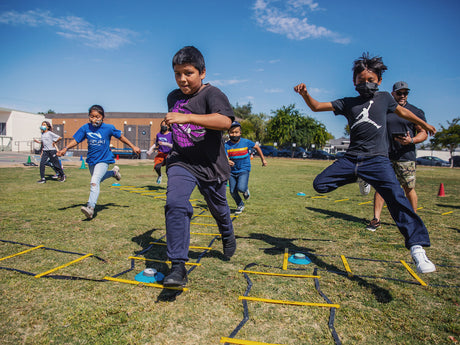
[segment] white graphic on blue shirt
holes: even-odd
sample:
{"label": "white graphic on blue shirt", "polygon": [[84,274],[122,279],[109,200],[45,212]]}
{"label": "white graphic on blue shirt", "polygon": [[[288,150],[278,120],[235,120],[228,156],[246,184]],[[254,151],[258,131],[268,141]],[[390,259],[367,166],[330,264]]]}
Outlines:
{"label": "white graphic on blue shirt", "polygon": [[374,102],[372,99],[369,103],[369,107],[367,108],[363,108],[362,112],[356,117],[357,121],[352,125],[350,129],[352,129],[359,124],[364,123],[369,123],[373,125],[378,129],[381,128],[381,125],[379,125],[369,118],[369,112],[371,107]]}
{"label": "white graphic on blue shirt", "polygon": [[[174,139],[180,147],[189,147],[194,146],[194,143],[204,140],[206,129],[203,127],[191,124],[173,124],[171,127],[174,134]],[[188,100],[178,100],[172,108],[171,112],[175,112],[185,114],[191,114],[191,112],[183,107],[188,104]]]}

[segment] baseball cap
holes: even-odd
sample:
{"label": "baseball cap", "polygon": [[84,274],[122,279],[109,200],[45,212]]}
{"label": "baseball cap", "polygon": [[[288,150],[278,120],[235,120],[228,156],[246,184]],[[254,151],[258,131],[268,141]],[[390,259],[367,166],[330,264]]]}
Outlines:
{"label": "baseball cap", "polygon": [[410,90],[407,83],[403,81],[400,81],[396,82],[393,86],[393,91],[397,91],[401,89],[405,89]]}
{"label": "baseball cap", "polygon": [[239,122],[235,121],[231,124],[230,129],[236,127],[241,127],[241,124]]}

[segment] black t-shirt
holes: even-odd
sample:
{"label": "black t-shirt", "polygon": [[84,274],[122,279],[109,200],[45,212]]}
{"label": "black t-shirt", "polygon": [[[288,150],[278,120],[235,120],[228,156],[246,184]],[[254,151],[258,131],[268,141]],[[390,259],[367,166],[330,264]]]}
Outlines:
{"label": "black t-shirt", "polygon": [[[230,172],[230,168],[222,140],[222,131],[207,129],[203,127],[190,124],[173,124],[171,127],[173,135],[173,148],[167,160],[167,168],[176,165],[182,166],[192,173],[197,179],[208,182],[229,180]],[[234,118],[233,110],[226,96],[216,87],[207,84],[200,91],[192,95],[185,95],[178,89],[171,92],[168,96],[167,100],[169,112],[176,112],[186,114],[207,114],[218,113],[229,117],[233,122]]]}
{"label": "black t-shirt", "polygon": [[[393,139],[392,133],[398,132],[402,132],[407,133],[408,130],[412,138],[416,135],[415,124],[407,120],[400,117],[394,113],[389,113],[387,119],[387,129],[389,145],[389,159],[397,161],[416,161],[415,144],[402,145]],[[418,117],[424,121],[426,121],[424,112],[420,109],[408,103],[404,106]]]}
{"label": "black t-shirt", "polygon": [[343,115],[347,118],[350,129],[350,145],[346,153],[353,156],[388,156],[388,147],[386,125],[387,117],[387,113],[394,112],[398,104],[388,92],[376,92],[372,98],[365,98],[361,96],[355,97],[348,97],[336,100],[332,102],[335,115]]}

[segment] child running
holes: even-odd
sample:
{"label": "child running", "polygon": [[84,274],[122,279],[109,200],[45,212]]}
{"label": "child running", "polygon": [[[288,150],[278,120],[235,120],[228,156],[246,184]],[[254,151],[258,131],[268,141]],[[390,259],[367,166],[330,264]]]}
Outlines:
{"label": "child running", "polygon": [[353,83],[360,96],[343,98],[330,102],[319,102],[310,95],[304,83],[295,86],[294,91],[300,94],[313,112],[333,111],[335,115],[343,115],[347,118],[350,129],[350,145],[344,157],[337,160],[316,177],[313,183],[314,189],[319,193],[328,193],[343,185],[354,182],[359,178],[370,184],[384,199],[387,204],[389,211],[405,240],[405,245],[410,251],[418,272],[423,273],[428,273],[436,270],[435,266],[427,257],[425,251],[422,247],[430,247],[430,241],[429,234],[423,222],[413,209],[400,186],[388,157],[388,147],[386,126],[388,113],[393,113],[414,123],[425,129],[432,136],[437,130],[415,115],[409,110],[399,105],[388,92],[378,92],[378,88],[382,81],[382,74],[387,68],[380,57],[370,57],[368,53],[354,61],[353,72]]}
{"label": "child running", "polygon": [[40,141],[35,140],[35,142],[42,144],[42,152],[40,164],[40,178],[37,182],[41,184],[46,183],[45,174],[45,166],[50,164],[57,175],[57,179],[61,182],[63,182],[67,179],[57,156],[57,151],[55,146],[62,138],[58,135],[52,132],[52,127],[49,121],[43,121],[41,125],[40,129],[42,133]]}
{"label": "child running", "polygon": [[189,199],[196,185],[203,196],[222,236],[224,257],[230,258],[236,250],[236,241],[226,196],[226,182],[231,174],[222,139],[222,131],[228,129],[234,119],[233,110],[227,98],[218,88],[203,83],[206,73],[204,58],[199,50],[191,45],[177,51],[172,61],[176,82],[179,88],[169,94],[167,100],[169,111],[165,118],[166,124],[172,127],[173,139],[173,148],[167,159],[167,198],[165,208],[167,248],[167,254],[172,263],[171,271],[163,280],[163,286],[184,286],[187,282],[187,272],[184,264],[188,259],[190,240],[190,222],[194,211]]}
{"label": "child running", "polygon": [[225,143],[225,147],[231,168],[231,172],[229,182],[230,192],[237,206],[235,214],[241,214],[245,208],[245,204],[239,194],[241,192],[245,200],[249,199],[250,195],[248,184],[251,167],[251,161],[250,154],[252,149],[255,149],[260,157],[263,166],[267,165],[265,158],[259,146],[252,141],[241,137],[241,124],[235,120],[228,131],[230,140]]}
{"label": "child running", "polygon": [[87,138],[88,148],[86,163],[88,164],[91,177],[89,199],[86,206],[81,207],[81,210],[88,219],[92,219],[95,213],[95,209],[100,191],[100,183],[109,177],[113,177],[117,180],[121,179],[120,170],[118,166],[114,166],[112,170],[108,170],[109,164],[115,163],[114,155],[110,149],[110,141],[113,136],[130,147],[135,153],[140,154],[140,149],[134,145],[118,130],[113,125],[103,123],[105,116],[104,109],[99,105],[92,105],[89,110],[89,122],[81,127],[74,135],[72,140],[68,145],[58,152],[58,156],[63,156],[67,151],[80,143]]}
{"label": "child running", "polygon": [[156,183],[160,184],[162,180],[161,167],[166,164],[166,159],[172,147],[172,134],[168,126],[164,125],[164,120],[161,124],[159,133],[157,133],[155,142],[146,153],[150,156],[156,148],[158,152],[154,159],[154,169],[158,176]]}

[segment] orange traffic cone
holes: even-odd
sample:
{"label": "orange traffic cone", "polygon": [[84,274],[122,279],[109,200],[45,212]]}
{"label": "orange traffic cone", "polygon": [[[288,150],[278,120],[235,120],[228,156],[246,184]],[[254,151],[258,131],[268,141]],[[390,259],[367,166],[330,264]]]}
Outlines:
{"label": "orange traffic cone", "polygon": [[445,197],[445,194],[444,187],[443,183],[441,183],[439,188],[438,197]]}

